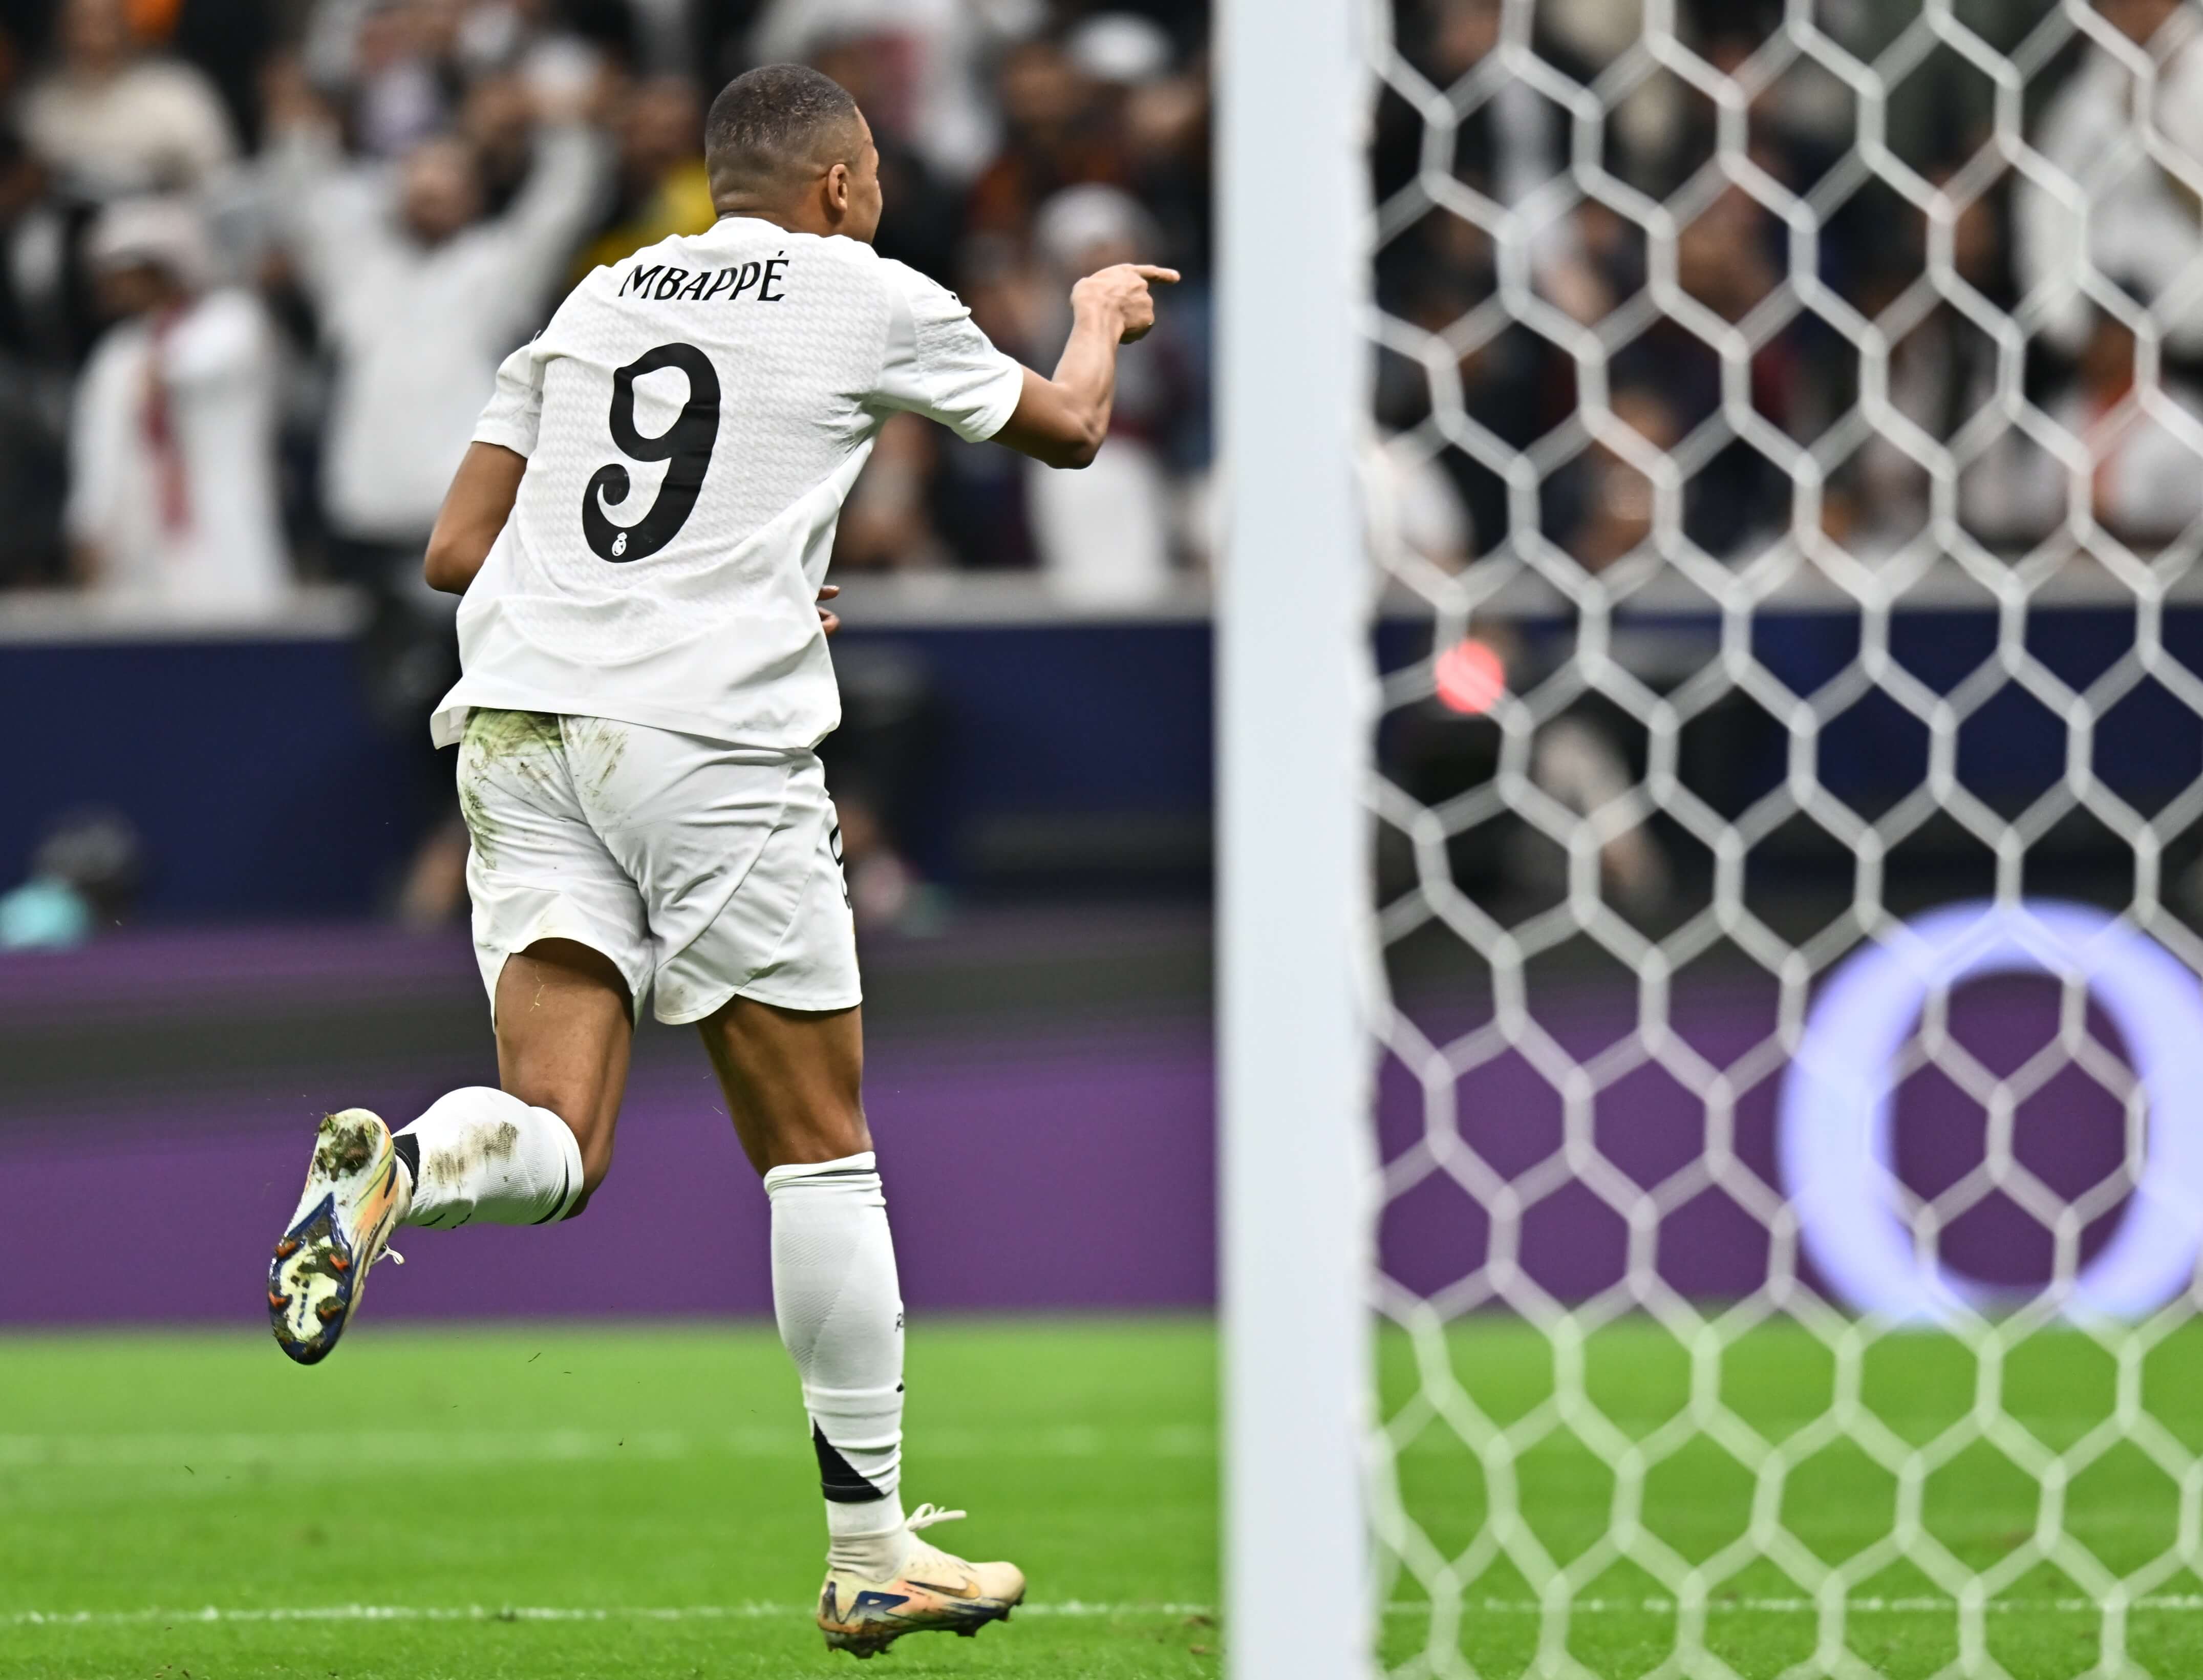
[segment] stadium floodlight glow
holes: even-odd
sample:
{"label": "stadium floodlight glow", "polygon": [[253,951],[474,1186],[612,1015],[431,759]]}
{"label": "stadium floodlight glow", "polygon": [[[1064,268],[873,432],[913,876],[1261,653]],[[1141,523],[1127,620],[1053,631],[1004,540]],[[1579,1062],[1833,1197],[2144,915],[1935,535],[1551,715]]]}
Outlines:
{"label": "stadium floodlight glow", "polygon": [[2155,1311],[2188,1287],[2203,1242],[2203,988],[2191,972],[2146,934],[2095,908],[2054,902],[1952,905],[1917,920],[1885,942],[1865,944],[1836,969],[1812,1009],[1780,1092],[1776,1148],[1781,1177],[1796,1210],[1804,1248],[1837,1293],[1851,1306],[1907,1324],[1944,1324],[2009,1299],[2011,1293],[1957,1275],[1922,1251],[1893,1204],[1895,1062],[1928,998],[1974,978],[2020,972],[2079,978],[2123,1036],[2147,1106],[2148,1135],[2121,1222],[2106,1246],[2065,1283],[2059,1308],[2069,1316],[2137,1319]]}

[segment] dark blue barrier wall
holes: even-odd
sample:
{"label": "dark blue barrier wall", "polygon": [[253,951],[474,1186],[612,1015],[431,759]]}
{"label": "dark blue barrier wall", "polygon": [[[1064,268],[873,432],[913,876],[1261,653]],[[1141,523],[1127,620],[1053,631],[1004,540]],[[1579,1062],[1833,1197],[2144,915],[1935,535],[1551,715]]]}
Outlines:
{"label": "dark blue barrier wall", "polygon": [[364,909],[409,849],[422,823],[422,801],[402,744],[375,731],[364,715],[351,648],[332,641],[21,647],[0,648],[0,706],[12,723],[0,796],[0,883],[19,880],[38,837],[56,815],[77,805],[103,805],[122,810],[145,836],[153,872],[145,902],[149,913],[193,915],[340,913]]}
{"label": "dark blue barrier wall", "polygon": [[[2110,789],[2150,810],[2203,775],[2203,707],[2147,673],[2094,713],[2093,769]],[[2004,671],[1958,729],[1957,773],[1968,790],[2008,810],[2058,784],[2067,772],[2066,720]],[[1831,717],[1821,729],[1818,772],[1822,785],[1839,796],[1875,809],[1920,786],[1928,772],[1928,730],[1888,694],[1872,689]],[[1809,699],[1844,674],[1860,653],[1860,622],[1857,615],[1768,607],[1754,618],[1751,644],[1756,659],[1793,694]],[[1998,619],[1988,611],[1923,609],[1894,614],[1888,636],[1891,660],[1927,689],[1946,697],[1999,655]],[[2075,690],[2085,692],[2124,661],[2138,642],[2133,607],[2060,606],[2029,614],[2026,651],[2045,670]],[[1739,806],[1780,785],[1788,767],[1789,735],[1773,718],[1764,716],[1733,744],[1741,756],[1726,766],[1730,799]],[[2176,684],[2184,671],[2190,692],[2203,696],[2203,608],[2185,606],[2164,611],[2160,642]],[[1694,660],[1712,660],[1718,648],[1718,621],[1705,616],[1638,614],[1626,620],[1632,633],[1672,631],[1695,645]],[[1546,618],[1519,625],[1534,655],[1533,680],[1551,672],[1574,650],[1569,622]],[[1379,663],[1390,670],[1426,654],[1430,633],[1427,621],[1389,620],[1379,632]]]}
{"label": "dark blue barrier wall", "polygon": [[904,842],[927,873],[957,880],[1001,861],[989,837],[1025,821],[1074,826],[1080,820],[1135,818],[1168,819],[1204,829],[1213,782],[1211,626],[1206,622],[1031,624],[843,632],[836,640],[836,660],[849,669],[869,654],[901,655],[921,666],[937,698],[940,726],[901,814]]}
{"label": "dark blue barrier wall", "polygon": [[[2146,675],[2095,713],[2092,746],[2094,771],[2113,791],[2148,808],[2203,774],[2203,722],[2194,706],[2154,677]],[[1957,773],[1969,789],[2004,806],[2047,790],[2066,770],[2064,721],[2017,681],[2005,680],[1958,727]],[[1822,781],[1841,797],[1911,790],[1928,776],[1928,740],[1927,727],[1887,694],[1869,693],[1837,717],[1822,736]],[[2029,618],[2027,652],[2045,671],[2083,694],[2124,661],[2137,644],[2136,615],[2130,607],[2036,612]],[[1998,624],[1991,612],[1937,612],[1898,615],[1890,628],[1890,658],[1927,688],[1946,697],[1998,654]],[[1808,695],[1833,680],[1857,656],[1861,628],[1855,617],[1771,614],[1755,624],[1755,653],[1795,692]],[[2165,654],[2188,673],[2203,673],[2203,609],[2167,609],[2161,630]],[[1781,742],[1770,742],[1755,774],[1760,786],[1773,787],[1783,773]]]}
{"label": "dark blue barrier wall", "polygon": [[[390,884],[434,809],[417,746],[379,731],[366,715],[352,648],[321,640],[0,647],[0,705],[13,721],[0,796],[0,887],[21,878],[37,837],[60,812],[87,803],[119,807],[144,832],[154,871],[144,908],[155,918],[342,914],[366,909]],[[1204,622],[1013,625],[846,632],[839,643],[853,654],[878,649],[921,668],[936,696],[924,761],[906,813],[907,842],[928,873],[953,879],[968,872],[976,837],[1002,819],[1157,815],[1197,825],[1210,797],[1209,627]]]}
{"label": "dark blue barrier wall", "polygon": [[[59,811],[88,802],[119,807],[144,831],[155,869],[145,910],[160,917],[328,914],[363,910],[387,888],[439,797],[412,744],[379,732],[365,714],[351,647],[328,641],[0,647],[0,702],[13,722],[0,800],[0,883],[18,879],[36,837]],[[1003,868],[1004,833],[1125,832],[1125,867],[1198,869],[1199,857],[1155,845],[1157,833],[1198,836],[1208,808],[1212,771],[1210,626],[1203,621],[1013,624],[845,631],[836,646],[853,673],[865,659],[918,673],[935,698],[899,802],[904,842],[928,874],[953,881]],[[2108,784],[2149,808],[2203,772],[2203,718],[2166,688],[2151,681],[2099,719],[2096,765]],[[2063,720],[2010,686],[1961,731],[1960,774],[1975,790],[2005,804],[2055,784],[2066,763]],[[1925,774],[1925,731],[1885,696],[1868,695],[1825,731],[1820,773],[1840,797],[1908,791]],[[1795,692],[1811,694],[1857,654],[1857,621],[1841,615],[1768,612],[1755,626],[1757,656]],[[1936,610],[1902,615],[1893,625],[1893,654],[1930,689],[1947,693],[1996,648],[1992,615]],[[2070,607],[2031,616],[2029,648],[2069,683],[2085,687],[2134,644],[2133,611]],[[2165,613],[2165,648],[2190,671],[2203,671],[2203,609]],[[1784,739],[1771,727],[1744,746],[1738,781],[1771,786],[1782,772]],[[1385,664],[1420,655],[1415,625],[1393,624],[1379,638]],[[1527,627],[1533,637],[1558,643],[1566,626]]]}

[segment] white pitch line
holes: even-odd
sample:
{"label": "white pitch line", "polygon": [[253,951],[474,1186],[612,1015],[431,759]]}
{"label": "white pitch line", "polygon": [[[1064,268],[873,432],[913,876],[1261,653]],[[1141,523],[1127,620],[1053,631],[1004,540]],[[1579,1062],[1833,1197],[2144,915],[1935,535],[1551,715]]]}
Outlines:
{"label": "white pitch line", "polygon": [[[179,1465],[257,1465],[334,1473],[387,1466],[559,1462],[620,1458],[670,1460],[706,1456],[777,1457],[808,1452],[808,1435],[800,1425],[788,1428],[748,1427],[721,1432],[559,1429],[513,1432],[367,1429],[349,1431],[182,1433],[93,1435],[0,1435],[0,1469],[134,1469]],[[1167,1426],[1148,1430],[1108,1431],[1078,1427],[1020,1432],[994,1432],[955,1429],[923,1430],[913,1442],[927,1457],[1089,1458],[1111,1454],[1156,1458],[1211,1458],[1216,1451],[1214,1430],[1193,1426]]]}
{"label": "white pitch line", "polygon": [[[1816,1599],[1793,1596],[1711,1599],[1704,1606],[1709,1616],[1734,1614],[1817,1615],[1822,1607]],[[1958,1614],[1957,1600],[1930,1596],[1869,1597],[1849,1598],[1844,1604],[1846,1614]],[[2065,1597],[2052,1599],[1989,1599],[1981,1606],[1986,1613],[2104,1614],[2104,1606],[2092,1599]],[[1586,1598],[1572,1600],[1567,1607],[1571,1614],[1676,1614],[1680,1601],[1670,1598],[1651,1597],[1639,1599]],[[2129,1613],[2203,1613],[2203,1594],[2141,1597],[2127,1606]],[[1547,1607],[1539,1600],[1462,1600],[1460,1609],[1466,1617],[1484,1614],[1543,1615]],[[1430,1617],[1437,1607],[1428,1600],[1392,1602],[1383,1607],[1387,1616]]]}
{"label": "white pitch line", "polygon": [[[701,1622],[804,1618],[812,1612],[810,1606],[752,1603],[729,1606],[334,1606],[0,1612],[0,1625],[43,1627],[349,1622],[507,1623]],[[1019,1617],[1082,1618],[1213,1617],[1214,1606],[1187,1603],[1118,1603],[1069,1600],[1020,1606]],[[1956,1615],[1958,1607],[1952,1599],[1895,1597],[1851,1599],[1846,1612],[1862,1615],[1916,1614]],[[1708,1602],[1708,1614],[1816,1615],[1818,1601],[1804,1598],[1753,1598]],[[1992,1613],[2102,1614],[2102,1606],[2089,1599],[1989,1600],[1983,1608]],[[1569,1606],[1572,1615],[1674,1614],[1677,1604],[1671,1599],[1579,1599]],[[2143,1597],[2129,1607],[2133,1613],[2203,1613],[2203,1594]],[[1463,1615],[1540,1615],[1545,1607],[1537,1600],[1488,1599],[1462,1603]],[[1389,1618],[1425,1618],[1433,1612],[1429,1602],[1394,1602],[1384,1607]]]}
{"label": "white pitch line", "polygon": [[[0,1614],[0,1625],[72,1627],[322,1622],[563,1623],[627,1620],[667,1622],[800,1618],[812,1615],[816,1606],[753,1603],[730,1606],[446,1606],[348,1605],[278,1607],[222,1607],[60,1612],[25,1611]],[[1214,1613],[1208,1606],[1166,1603],[1114,1604],[1069,1600],[1019,1606],[1016,1616],[1093,1618],[1132,1616],[1205,1617]]]}

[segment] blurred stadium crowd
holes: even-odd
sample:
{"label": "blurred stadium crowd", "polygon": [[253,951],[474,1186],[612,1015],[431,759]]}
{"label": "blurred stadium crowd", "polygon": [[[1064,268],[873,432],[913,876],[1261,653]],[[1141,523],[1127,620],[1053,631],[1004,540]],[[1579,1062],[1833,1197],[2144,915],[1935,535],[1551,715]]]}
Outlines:
{"label": "blurred stadium crowd", "polygon": [[713,219],[699,153],[702,108],[724,80],[755,62],[807,59],[852,88],[879,137],[888,208],[878,245],[960,290],[997,343],[1045,368],[1067,331],[1070,279],[1136,253],[1189,272],[1151,351],[1127,364],[1111,452],[1090,475],[1048,475],[905,417],[890,422],[843,524],[838,562],[852,567],[1041,567],[1072,596],[1137,600],[1200,558],[1199,487],[1208,467],[1208,33],[1204,8],[1160,0],[10,0],[0,24],[0,586],[75,585],[193,614],[264,606],[299,578],[352,582],[371,590],[398,711],[441,680],[443,637],[418,627],[421,547],[500,359],[589,268]]}
{"label": "blurred stadium crowd", "polygon": [[[1093,472],[1054,476],[897,419],[844,520],[838,561],[848,567],[1039,567],[1074,598],[1137,601],[1208,557],[1211,496],[1208,9],[1189,0],[9,0],[0,25],[0,586],[73,583],[197,609],[266,600],[298,577],[353,581],[397,600],[499,355],[534,329],[581,272],[712,216],[694,141],[710,91],[750,62],[807,58],[855,91],[882,139],[889,207],[881,246],[960,289],[997,342],[1046,366],[1066,330],[1065,285],[1080,271],[1137,252],[1189,273],[1148,351],[1126,363],[1117,437]],[[1501,0],[1393,0],[1398,56],[1376,116],[1373,175],[1381,206],[1438,171],[1522,219],[1526,268],[1503,294],[1496,242],[1471,218],[1412,206],[1385,222],[1379,302],[1403,323],[1458,346],[1458,394],[1437,397],[1454,439],[1409,499],[1417,545],[1456,564],[1501,546],[1513,528],[1503,455],[1549,436],[1578,411],[1568,321],[1603,329],[1611,411],[1656,448],[1685,446],[1686,534],[1715,556],[1750,554],[1788,524],[1793,477],[1727,413],[1708,326],[1742,324],[1754,339],[1748,406],[1773,431],[1812,444],[1857,410],[1859,319],[1881,318],[1891,343],[1888,403],[1922,437],[1960,444],[1959,517],[1987,543],[2030,543],[2058,523],[2064,496],[2041,441],[1995,415],[1998,315],[2026,311],[2025,395],[2096,453],[2094,511],[2116,534],[2159,541],[2203,513],[2203,278],[2196,192],[2203,173],[2203,28],[2181,0],[2101,0],[2103,22],[2155,58],[2159,157],[2132,144],[2135,75],[2079,32],[2026,80],[2022,132],[2045,163],[2087,185],[2090,260],[2164,328],[2162,402],[2136,413],[2131,322],[2077,287],[2076,203],[2030,180],[1994,132],[1993,81],[1947,44],[1914,56],[1886,101],[1891,153],[1954,198],[1946,287],[1928,282],[1928,217],[1857,165],[1857,96],[1825,67],[1800,57],[1768,80],[1743,115],[1749,167],[1816,207],[1811,245],[1716,167],[1716,103],[1664,67],[1616,98],[1601,133],[1607,203],[1556,186],[1576,145],[1559,92],[1595,83],[1639,38],[1639,7],[1615,0],[1542,0],[1528,43],[1547,73],[1487,74],[1500,40]],[[1632,551],[1651,527],[1651,479],[1607,441],[1556,455],[1535,490],[1542,535],[1593,568]],[[1828,480],[1822,522],[1857,552],[1893,549],[1922,529],[1931,492],[1918,447],[1857,424]],[[1744,67],[1780,23],[1773,0],[1681,0],[1677,35],[1716,70]],[[1388,430],[1412,429],[1433,411],[1431,354],[1396,339],[1380,364],[1376,411]],[[1846,0],[1822,9],[1830,40],[1869,60],[1919,15],[1913,0]],[[1995,50],[2012,52],[2056,10],[2044,0],[1962,0],[1956,15]],[[1675,289],[1701,316],[1645,303],[1649,245],[1629,195],[1675,215]],[[1429,120],[1450,89],[1469,114],[1454,126]]]}
{"label": "blurred stadium crowd", "polygon": [[[1963,52],[1922,31],[1919,0],[1845,0],[1811,9],[1828,41],[1870,63],[1913,27],[1913,44],[1882,61],[1881,121],[1893,162],[1869,175],[1853,146],[1865,128],[1857,92],[1823,63],[1761,53],[1783,21],[1773,0],[1678,0],[1677,34],[1713,70],[1761,76],[1723,167],[1716,100],[1664,65],[1614,94],[1594,157],[1609,178],[1605,203],[1553,185],[1579,152],[1562,99],[1614,69],[1639,38],[1639,6],[1605,0],[1540,0],[1527,44],[1546,68],[1501,65],[1499,0],[1396,0],[1396,47],[1375,139],[1380,305],[1400,322],[1382,364],[1377,410],[1388,430],[1410,431],[1439,410],[1450,441],[1406,501],[1409,546],[1454,565],[1524,534],[1503,474],[1507,451],[1546,446],[1535,497],[1539,534],[1593,571],[1635,550],[1652,528],[1653,482],[1629,453],[1562,432],[1579,405],[1578,364],[1562,344],[1580,326],[1601,333],[1612,413],[1655,448],[1681,452],[1684,534],[1707,554],[1736,562],[1763,553],[1791,524],[1793,486],[1772,434],[1818,449],[1828,473],[1822,527],[1863,559],[1893,553],[1928,527],[1928,441],[1950,446],[1959,462],[1954,512],[1967,533],[1993,549],[2034,545],[2064,518],[2069,477],[2049,444],[1997,409],[1999,324],[2017,321],[2024,398],[2093,456],[2092,511],[2106,529],[2138,546],[2164,542],[2203,513],[2203,14],[2178,0],[2097,0],[2095,40],[2047,0],[1958,0],[1953,14],[1990,49],[2031,70],[1999,133],[1995,82]],[[1503,290],[1500,252],[1477,221],[1418,199],[1414,183],[1446,167],[1485,202],[1483,222],[1517,215],[1526,261]],[[1857,418],[1864,382],[1857,340],[1878,320],[1890,346],[1886,397],[1899,418],[1870,429]],[[1929,274],[1930,218],[1883,177],[1901,169],[1952,202],[1943,284]],[[1663,204],[1675,222],[1674,303],[1648,293],[1648,222]],[[1705,340],[1728,323],[1752,340],[1748,383],[1724,415],[1721,364]],[[2164,352],[2153,411],[2135,405],[2135,316],[2153,308]],[[1473,108],[1451,137],[1430,116],[1444,90]],[[2082,288],[2082,253],[2128,303]],[[1810,208],[1789,226],[1769,208],[1786,191]],[[1457,353],[1458,387],[1432,371]],[[2146,104],[2157,131],[2152,151],[2138,122]]]}

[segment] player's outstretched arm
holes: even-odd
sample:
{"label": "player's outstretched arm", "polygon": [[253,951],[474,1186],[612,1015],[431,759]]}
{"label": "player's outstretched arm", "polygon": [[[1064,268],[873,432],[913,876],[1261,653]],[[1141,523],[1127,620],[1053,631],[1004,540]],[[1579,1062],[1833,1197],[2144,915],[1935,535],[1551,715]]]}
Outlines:
{"label": "player's outstretched arm", "polygon": [[1155,316],[1150,283],[1173,283],[1180,277],[1175,270],[1147,264],[1119,264],[1079,280],[1072,292],[1074,327],[1052,379],[1027,370],[1019,404],[995,441],[1054,467],[1082,468],[1092,462],[1107,433],[1113,399],[1116,356],[1119,345],[1138,340],[1154,326]]}
{"label": "player's outstretched arm", "polygon": [[423,574],[431,589],[463,595],[481,567],[511,512],[527,463],[526,458],[502,446],[477,441],[470,444],[443,503],[426,551]]}

